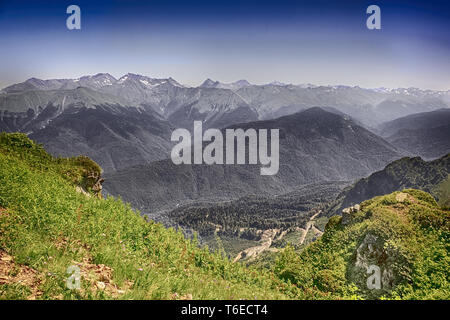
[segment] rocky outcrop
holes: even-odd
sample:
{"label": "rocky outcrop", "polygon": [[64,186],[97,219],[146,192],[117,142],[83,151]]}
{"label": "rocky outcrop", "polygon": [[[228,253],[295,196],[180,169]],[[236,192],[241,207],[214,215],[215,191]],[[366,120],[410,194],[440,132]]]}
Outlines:
{"label": "rocky outcrop", "polygon": [[101,198],[102,184],[105,180],[105,179],[101,177],[100,173],[94,172],[93,172],[88,175],[88,179],[92,179],[94,182],[91,188],[94,194],[99,197]]}
{"label": "rocky outcrop", "polygon": [[367,233],[356,250],[354,265],[349,268],[349,279],[356,284],[363,293],[371,298],[377,298],[391,291],[398,281],[398,277],[394,273],[394,264],[398,261],[395,253],[387,244],[383,239],[373,234]]}
{"label": "rocky outcrop", "polygon": [[360,211],[360,205],[358,204],[355,205],[347,208],[342,209],[342,224],[345,225],[349,224],[351,220],[352,216],[352,214]]}
{"label": "rocky outcrop", "polygon": [[102,185],[105,180],[106,179],[102,178],[100,173],[95,171],[93,171],[88,173],[84,181],[80,187],[80,185],[76,186],[76,191],[90,197],[92,192],[95,197],[102,198],[102,194],[101,194],[103,187]]}

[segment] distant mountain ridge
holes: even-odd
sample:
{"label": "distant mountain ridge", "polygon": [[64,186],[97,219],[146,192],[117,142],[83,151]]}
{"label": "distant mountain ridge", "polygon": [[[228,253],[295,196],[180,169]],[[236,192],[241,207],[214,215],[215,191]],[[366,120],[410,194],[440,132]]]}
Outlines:
{"label": "distant mountain ridge", "polygon": [[[289,146],[300,151],[282,155],[293,164],[295,156],[309,163],[310,170],[298,171],[295,166],[289,166],[291,175],[297,175],[301,181],[314,172],[326,172],[315,176],[333,176],[337,179],[349,179],[369,174],[376,160],[360,160],[355,172],[351,174],[325,162],[321,168],[322,158],[312,159],[305,155],[314,154],[316,146],[300,136],[312,138],[311,133],[317,130],[326,135],[328,128],[319,126],[308,131],[301,131],[308,113],[301,113],[313,107],[319,107],[352,121],[349,125],[351,129],[363,127],[373,130],[381,122],[424,110],[449,110],[450,92],[413,89],[367,89],[345,86],[324,86],[284,84],[275,82],[267,85],[254,85],[242,80],[226,85],[217,81],[208,80],[200,87],[186,87],[171,78],[153,78],[137,74],[129,73],[117,79],[106,72],[74,79],[56,79],[44,80],[32,78],[24,82],[7,87],[0,94],[0,131],[12,132],[18,131],[27,133],[56,155],[73,156],[84,153],[95,159],[108,171],[122,170],[127,166],[133,166],[169,158],[170,150],[170,131],[176,128],[185,128],[192,130],[194,121],[202,121],[204,128],[226,128],[238,124],[249,123],[256,126],[281,124],[283,116],[293,116],[297,124],[282,123],[292,127],[300,126],[295,141],[301,145]],[[404,150],[403,155],[420,154],[426,158],[440,156],[448,149],[448,128],[426,127],[422,131],[386,139],[395,146]],[[330,148],[328,152],[342,155],[346,151],[330,144],[322,148]],[[284,183],[275,182],[276,190],[286,190]],[[137,113],[148,120],[148,125],[141,123]],[[323,122],[333,127],[333,123],[327,122],[330,116],[326,115]],[[97,137],[88,137],[93,132],[99,133]],[[368,140],[380,141],[376,136]],[[424,142],[424,148],[420,147],[421,138]],[[166,129],[155,130],[149,126]],[[136,153],[136,158],[132,159],[131,153]],[[282,179],[296,180],[287,176]],[[411,142],[409,137],[417,137]],[[379,165],[385,165],[384,159]]]}
{"label": "distant mountain ridge", "polygon": [[378,129],[381,135],[395,146],[408,152],[412,155],[418,155],[428,160],[438,158],[450,153],[450,109],[440,109],[429,112],[423,112],[396,119],[392,121],[382,124]]}
{"label": "distant mountain ridge", "polygon": [[218,81],[214,81],[208,78],[200,85],[200,87],[205,88],[217,88],[224,89],[237,90],[244,87],[249,86],[251,86],[251,82],[250,84],[247,80],[242,79],[231,83],[223,83]]}
{"label": "distant mountain ridge", "polygon": [[[450,91],[436,91],[413,88],[387,89],[383,88],[373,89],[345,86],[325,86],[284,84],[276,81],[265,85],[254,85],[245,80],[241,80],[227,84],[208,79],[198,87],[185,87],[172,78],[155,78],[129,73],[117,79],[106,72],[90,76],[84,76],[77,79],[57,79],[43,80],[34,78],[4,88],[0,94],[0,110],[17,113],[27,112],[30,108],[34,110],[45,109],[48,103],[58,101],[51,95],[61,95],[55,91],[73,90],[82,86],[117,98],[115,102],[125,106],[141,107],[154,110],[177,125],[184,125],[183,121],[177,122],[182,115],[192,121],[191,116],[198,116],[204,120],[221,118],[221,121],[210,121],[210,126],[226,126],[233,123],[230,119],[240,118],[248,121],[272,119],[304,110],[314,106],[333,107],[370,127],[376,126],[383,122],[414,113],[450,107]],[[111,103],[110,98],[103,98],[93,104],[80,97],[78,101],[88,107],[105,102]],[[31,92],[39,92],[36,98],[30,99]],[[235,115],[228,116],[229,112]],[[47,94],[41,92],[46,90]]]}
{"label": "distant mountain ridge", "polygon": [[205,126],[214,127],[220,127],[230,125],[238,119],[252,121],[258,118],[257,112],[232,90],[216,88],[187,88],[171,78],[159,79],[129,73],[117,79],[108,74],[100,74],[73,79],[42,80],[33,78],[22,83],[10,86],[4,89],[0,96],[0,111],[2,115],[0,120],[0,129],[10,131],[21,130],[21,125],[15,120],[7,125],[1,123],[6,119],[27,119],[26,122],[37,116],[50,105],[61,109],[71,106],[93,108],[104,105],[117,104],[126,107],[140,108],[149,111],[157,112],[178,127],[191,126],[194,120],[204,120]]}
{"label": "distant mountain ridge", "polygon": [[31,78],[21,83],[11,85],[3,89],[4,92],[9,93],[19,92],[29,90],[61,90],[74,89],[80,86],[99,89],[104,87],[118,84],[122,84],[126,81],[139,81],[145,85],[152,85],[161,84],[167,81],[171,81],[175,85],[182,86],[171,78],[167,79],[157,79],[135,74],[129,73],[117,79],[108,73],[99,73],[91,76],[89,75],[74,79],[56,79],[44,80],[36,78]]}

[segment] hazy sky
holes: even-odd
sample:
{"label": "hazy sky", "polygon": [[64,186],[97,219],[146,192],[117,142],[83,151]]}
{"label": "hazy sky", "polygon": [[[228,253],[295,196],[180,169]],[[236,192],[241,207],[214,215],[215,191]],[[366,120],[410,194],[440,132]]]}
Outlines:
{"label": "hazy sky", "polygon": [[[416,87],[445,90],[450,89],[450,1],[396,1],[338,1],[238,0],[216,1],[212,0],[180,1],[92,1],[8,1],[0,0],[0,88],[31,78],[76,78],[83,75],[108,72],[117,77],[129,72],[156,77],[172,77],[184,84],[195,86],[207,78],[228,82],[245,79],[258,85],[276,80],[287,83],[340,84],[368,87]],[[67,30],[66,25],[66,7],[75,3],[81,7],[81,30]],[[381,7],[381,30],[367,30],[366,25],[366,7],[375,3]]]}

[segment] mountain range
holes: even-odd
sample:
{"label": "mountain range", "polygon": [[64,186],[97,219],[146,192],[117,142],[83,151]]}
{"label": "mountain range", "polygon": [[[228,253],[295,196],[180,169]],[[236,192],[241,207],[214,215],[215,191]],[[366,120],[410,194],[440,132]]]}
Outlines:
{"label": "mountain range", "polygon": [[[56,79],[44,80],[33,78],[4,88],[0,93],[0,131],[22,131],[41,144],[53,155],[66,157],[85,154],[101,165],[106,175],[105,190],[114,195],[119,195],[146,213],[172,209],[180,204],[198,201],[226,201],[248,195],[274,196],[294,191],[307,184],[334,181],[353,182],[382,169],[391,162],[406,156],[421,156],[425,159],[434,159],[449,153],[449,122],[450,91],[436,91],[413,88],[403,89],[367,89],[340,85],[336,86],[296,85],[275,82],[256,86],[243,79],[230,84],[208,79],[197,87],[184,86],[172,78],[155,78],[129,73],[117,79],[107,72],[75,79]],[[192,128],[195,120],[201,120],[204,128],[280,129],[280,170],[276,176],[261,176],[257,165],[174,165],[169,158],[172,145],[171,134],[175,128]]]}
{"label": "mountain range", "polygon": [[[67,157],[73,155],[88,155],[99,163],[105,172],[109,172],[124,169],[130,166],[147,163],[154,161],[165,159],[170,155],[171,144],[170,137],[173,127],[170,123],[153,111],[131,107],[127,108],[117,105],[102,105],[95,108],[79,108],[69,107],[60,113],[50,121],[42,126],[38,118],[27,125],[31,132],[29,136],[45,145],[47,151],[56,156]],[[44,110],[48,113],[59,113],[57,108],[50,106]],[[32,130],[40,125],[40,129]]]}
{"label": "mountain range", "polygon": [[[11,117],[21,117],[31,109],[37,114],[50,103],[63,108],[72,104],[82,105],[89,107],[114,102],[122,105],[151,109],[170,120],[176,125],[184,125],[186,118],[192,120],[203,120],[211,127],[222,127],[232,124],[235,119],[239,118],[247,121],[271,119],[290,114],[315,106],[332,107],[355,118],[367,126],[375,127],[383,122],[414,113],[446,108],[450,106],[450,91],[423,90],[414,88],[387,89],[383,88],[373,89],[345,86],[323,86],[286,84],[275,82],[264,85],[254,85],[245,80],[241,80],[227,84],[208,79],[198,87],[186,87],[171,78],[160,79],[129,73],[117,79],[105,72],[91,76],[84,76],[77,79],[60,79],[42,80],[34,78],[4,88],[0,94],[0,109]],[[91,89],[93,91],[79,91],[79,87]]]}

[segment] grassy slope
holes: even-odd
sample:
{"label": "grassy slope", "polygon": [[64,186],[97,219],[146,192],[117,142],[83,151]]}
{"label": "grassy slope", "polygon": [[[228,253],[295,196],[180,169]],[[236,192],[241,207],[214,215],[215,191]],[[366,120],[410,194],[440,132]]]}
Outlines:
{"label": "grassy slope", "polygon": [[[53,298],[78,299],[94,298],[153,299],[171,299],[191,296],[195,299],[265,299],[281,299],[294,296],[295,288],[273,278],[269,272],[262,273],[225,260],[218,254],[212,254],[206,249],[200,249],[195,241],[186,240],[179,232],[145,220],[121,201],[113,198],[99,199],[76,192],[74,184],[82,183],[89,171],[98,170],[96,164],[83,159],[55,159],[47,155],[43,149],[20,134],[0,135],[0,207],[6,208],[0,215],[0,248],[10,254],[18,264],[30,266],[39,273],[38,298],[44,299]],[[80,260],[98,266],[104,265],[113,269],[110,281],[119,289],[120,295],[108,295],[108,290],[96,290],[96,282],[82,281],[83,290],[67,290],[65,282],[67,268]],[[0,286],[0,298],[26,298],[30,293],[28,289],[16,285],[4,284]]]}
{"label": "grassy slope", "polygon": [[[374,198],[361,203],[361,211],[352,214],[350,221],[343,223],[343,217],[333,216],[328,223],[324,234],[320,239],[309,246],[299,255],[290,247],[283,251],[276,264],[276,272],[279,276],[307,291],[313,288],[319,290],[311,293],[320,297],[337,298],[348,295],[357,298],[443,299],[450,299],[450,211],[441,209],[429,194],[418,190],[407,189],[402,192],[408,194],[407,200],[399,201],[397,196],[400,192]],[[388,266],[393,270],[396,277],[396,285],[391,292],[381,290],[369,291],[365,285],[365,278],[361,281],[351,273],[356,261],[356,251],[368,234],[376,236],[382,248],[382,254],[374,255],[378,264]]]}

